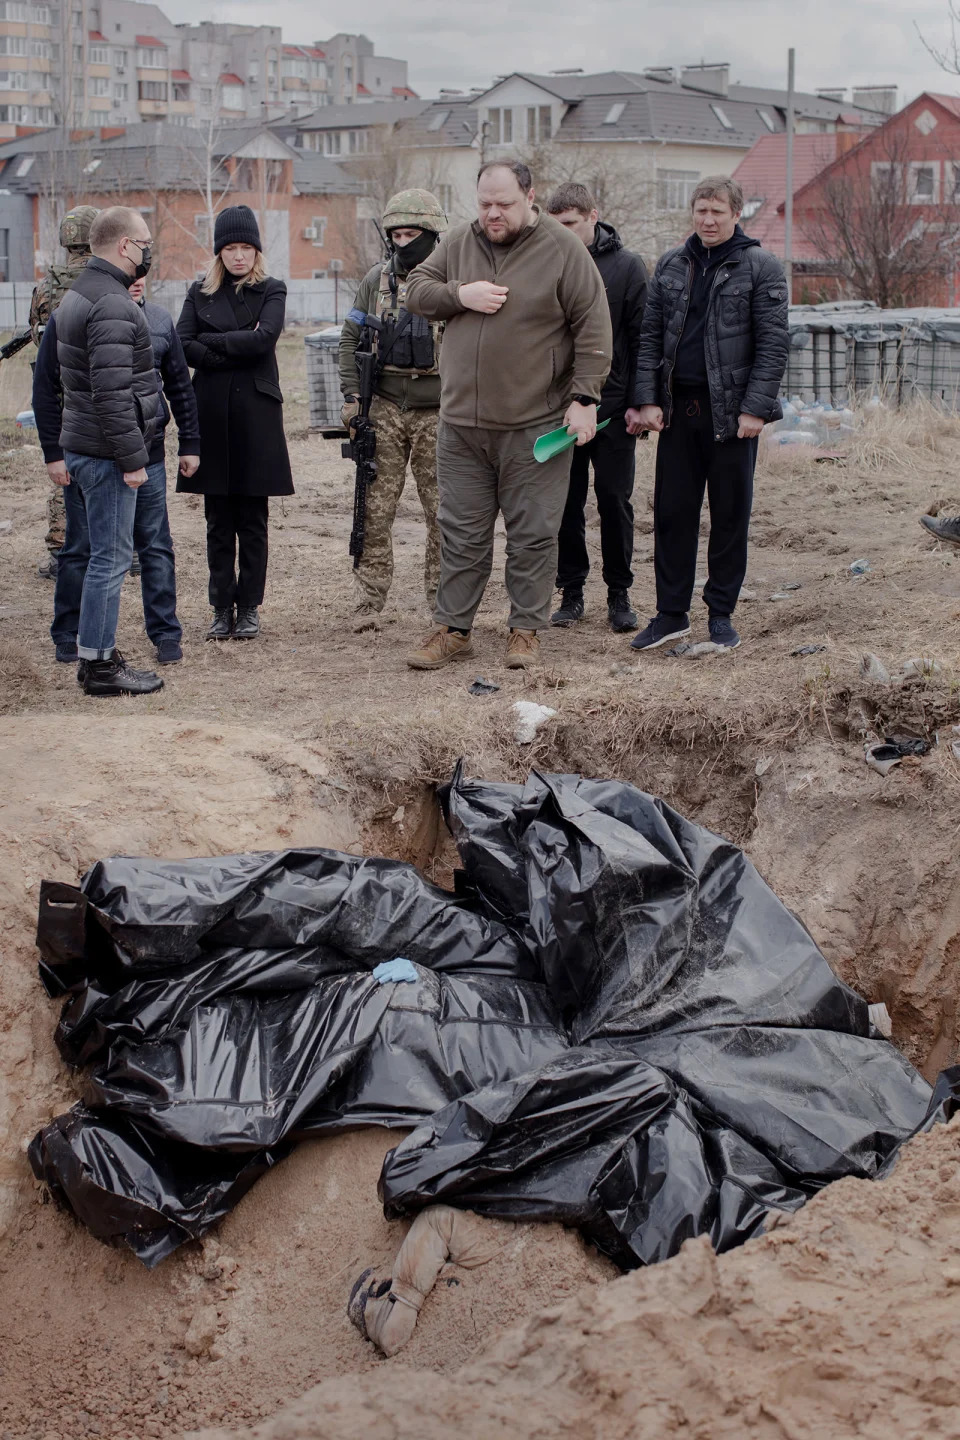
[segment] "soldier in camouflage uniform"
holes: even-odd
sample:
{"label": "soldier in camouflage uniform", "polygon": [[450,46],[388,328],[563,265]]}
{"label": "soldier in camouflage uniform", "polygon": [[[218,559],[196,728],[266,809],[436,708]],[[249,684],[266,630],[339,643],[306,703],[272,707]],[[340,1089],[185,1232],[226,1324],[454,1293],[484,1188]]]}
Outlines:
{"label": "soldier in camouflage uniform", "polygon": [[361,283],[353,307],[343,325],[339,350],[340,379],[345,401],[341,414],[346,427],[358,411],[356,352],[366,314],[378,317],[382,326],[374,340],[378,358],[375,393],[369,414],[376,431],[377,478],[367,491],[364,552],[356,572],[358,629],[374,623],[386,600],[393,574],[392,527],[410,463],[427,525],[424,584],[427,600],[432,612],[440,569],[440,539],[437,521],[436,441],[440,399],[438,360],[441,327],[410,314],[403,306],[408,272],[429,256],[448,224],[440,203],[427,191],[416,189],[400,192],[387,203],[382,222],[391,246],[390,258],[372,268]]}
{"label": "soldier in camouflage uniform", "polygon": [[[75,207],[64,216],[59,228],[59,241],[67,253],[67,264],[51,265],[33,292],[29,316],[30,333],[35,345],[39,347],[44,327],[64,296],[90,259],[89,238],[90,228],[98,210],[86,205]],[[57,558],[65,539],[65,514],[62,487],[52,482],[47,502],[48,528],[45,541],[49,554],[48,560],[38,565],[38,576],[56,580]]]}

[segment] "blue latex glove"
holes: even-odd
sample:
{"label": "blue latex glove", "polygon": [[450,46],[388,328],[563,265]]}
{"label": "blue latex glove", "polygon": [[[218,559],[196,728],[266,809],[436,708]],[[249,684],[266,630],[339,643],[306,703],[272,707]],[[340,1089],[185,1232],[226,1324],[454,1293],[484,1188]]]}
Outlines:
{"label": "blue latex glove", "polygon": [[398,957],[392,960],[380,963],[372,972],[374,977],[381,985],[398,982],[415,983],[418,979],[413,963],[403,957]]}

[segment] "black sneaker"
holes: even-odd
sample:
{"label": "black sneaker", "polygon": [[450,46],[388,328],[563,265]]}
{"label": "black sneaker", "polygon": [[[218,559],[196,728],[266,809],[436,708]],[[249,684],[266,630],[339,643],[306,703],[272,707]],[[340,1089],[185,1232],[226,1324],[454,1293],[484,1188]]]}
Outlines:
{"label": "black sneaker", "polygon": [[672,614],[658,613],[648,624],[631,642],[631,648],[645,650],[657,648],[668,642],[691,634],[688,614]]}
{"label": "black sneaker", "polygon": [[582,587],[569,587],[562,590],[561,595],[561,605],[550,617],[551,625],[561,628],[570,628],[584,617],[584,600]]}
{"label": "black sneaker", "polygon": [[242,608],[238,607],[236,621],[233,634],[235,639],[249,640],[257,637],[260,632],[260,622],[258,609],[254,607]]}
{"label": "black sneaker", "polygon": [[233,632],[234,618],[233,606],[214,610],[213,620],[206,634],[206,640],[228,640]]}
{"label": "black sneaker", "polygon": [[960,516],[937,516],[924,515],[919,518],[921,524],[938,539],[960,544]]}
{"label": "black sneaker", "polygon": [[118,650],[114,649],[110,659],[87,661],[82,683],[84,694],[100,697],[128,694],[147,694],[155,692],[163,687],[163,680],[153,672],[139,671],[128,666]]}
{"label": "black sneaker", "polygon": [[69,643],[56,643],[55,652],[55,657],[57,662],[64,663],[72,663],[76,664],[78,660],[78,654],[75,642]]}
{"label": "black sneaker", "polygon": [[741,643],[740,636],[733,626],[729,616],[711,616],[708,625],[710,637],[713,642],[726,648],[736,649]]}
{"label": "black sneaker", "polygon": [[183,658],[183,652],[180,644],[176,639],[168,638],[159,641],[156,646],[158,664],[167,665],[180,663]]}
{"label": "black sneaker", "polygon": [[56,580],[58,571],[58,557],[56,553],[50,552],[47,562],[41,562],[37,568],[37,574],[39,578],[54,581]]}
{"label": "black sneaker", "polygon": [[631,608],[628,591],[624,589],[608,589],[608,621],[612,629],[618,633],[624,633],[638,629],[638,622],[636,614]]}

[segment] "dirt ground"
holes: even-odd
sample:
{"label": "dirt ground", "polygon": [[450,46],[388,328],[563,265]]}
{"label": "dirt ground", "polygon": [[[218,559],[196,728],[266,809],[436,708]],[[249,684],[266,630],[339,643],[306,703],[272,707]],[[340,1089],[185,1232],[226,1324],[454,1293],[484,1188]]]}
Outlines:
{"label": "dirt ground", "polygon": [[[324,1382],[260,1435],[345,1437],[363,1433],[492,1435],[891,1436],[956,1435],[957,1308],[958,1131],[952,1127],[913,1146],[889,1183],[836,1185],[783,1229],[714,1264],[700,1244],[657,1270],[607,1283],[608,1268],[559,1227],[521,1228],[498,1263],[436,1290],[412,1345],[392,1362],[375,1362],[342,1313],[353,1274],[390,1256],[404,1231],[381,1218],[374,1181],[389,1136],[375,1131],[304,1146],[254,1188],[204,1250],[189,1246],[149,1275],[131,1256],[108,1250],[43,1200],[25,1162],[25,1142],[77,1093],[52,1044],[56,1011],[36,980],[36,894],[42,878],[73,880],[106,853],[204,854],[308,842],[414,860],[443,882],[451,865],[429,796],[458,756],[487,778],[521,778],[531,765],[630,779],[743,846],[845,979],[892,1012],[895,1040],[929,1077],[958,1057],[960,886],[955,862],[960,768],[951,748],[960,715],[960,554],[930,540],[916,518],[937,504],[960,506],[960,424],[927,411],[872,418],[842,466],[784,453],[761,460],[738,652],[704,660],[634,655],[608,628],[598,568],[588,584],[588,619],[574,631],[545,633],[539,672],[506,672],[502,546],[478,626],[478,661],[429,675],[407,670],[403,655],[429,628],[421,590],[422,528],[413,487],[400,507],[395,588],[380,631],[355,633],[349,556],[352,476],[335,443],[307,433],[302,334],[283,340],[281,363],[297,496],[272,507],[270,572],[260,641],[207,645],[202,506],[191,497],[170,495],[186,653],[156,697],[99,703],[81,696],[71,666],[56,665],[48,632],[53,587],[35,577],[45,528],[45,468],[9,421],[30,395],[25,356],[0,368],[0,743],[3,747],[0,860],[0,1440],[173,1437],[201,1427],[252,1424]],[[651,492],[654,445],[639,446],[634,602],[645,618],[653,607]],[[940,740],[928,755],[881,777],[863,763],[863,739],[897,731]],[[135,663],[151,663],[135,581],[125,582],[119,644]],[[931,657],[941,668],[915,682],[879,684],[860,675],[861,652],[874,651],[895,674],[910,657]],[[515,743],[509,707],[518,697],[544,701],[559,712],[529,747]],[[192,1321],[211,1330],[210,1350],[196,1358],[182,1344]],[[491,697],[467,693],[477,674],[502,687]],[[591,509],[590,550],[599,568],[599,535]],[[695,638],[706,638],[706,614],[696,602]]]}

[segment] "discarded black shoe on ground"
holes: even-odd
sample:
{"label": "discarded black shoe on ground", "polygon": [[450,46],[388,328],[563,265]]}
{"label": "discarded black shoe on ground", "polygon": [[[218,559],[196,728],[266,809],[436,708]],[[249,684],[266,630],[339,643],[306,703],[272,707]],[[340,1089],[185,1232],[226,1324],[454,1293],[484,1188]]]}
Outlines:
{"label": "discarded black shoe on ground", "polygon": [[[366,1124],[416,1128],[385,1158],[380,1189],[388,1217],[403,1216],[440,1200],[496,1217],[562,1219],[626,1267],[668,1258],[691,1236],[703,1234],[721,1251],[762,1230],[771,1212],[793,1211],[832,1179],[880,1176],[910,1134],[950,1114],[960,1095],[960,1070],[945,1073],[937,1092],[870,1026],[867,1004],[835,977],[810,937],[736,848],[626,783],[533,774],[524,787],[466,780],[458,770],[441,799],[463,866],[453,893],[439,889],[410,865],[319,849],[182,860],[113,858],[94,865],[78,888],[45,882],[39,901],[40,973],[49,993],[66,997],[55,1039],[66,1062],[87,1068],[86,1101],[44,1128],[29,1147],[34,1172],[98,1237],[127,1245],[149,1266],[211,1228],[296,1140]],[[373,968],[401,956],[414,965],[417,983],[379,984]]]}

